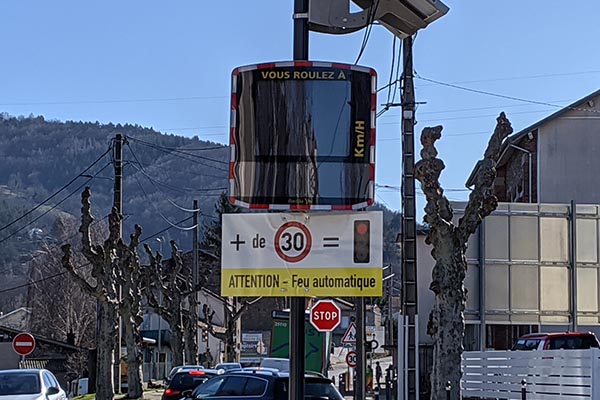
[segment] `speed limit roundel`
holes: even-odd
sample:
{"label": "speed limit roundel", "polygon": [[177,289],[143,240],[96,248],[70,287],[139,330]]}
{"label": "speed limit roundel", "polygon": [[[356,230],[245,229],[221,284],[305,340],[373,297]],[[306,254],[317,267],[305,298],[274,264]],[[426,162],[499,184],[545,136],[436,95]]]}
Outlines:
{"label": "speed limit roundel", "polygon": [[299,262],[305,258],[310,252],[312,244],[312,237],[308,228],[302,223],[295,221],[289,221],[282,225],[277,231],[275,235],[274,246],[276,252],[281,259],[287,262],[294,263]]}

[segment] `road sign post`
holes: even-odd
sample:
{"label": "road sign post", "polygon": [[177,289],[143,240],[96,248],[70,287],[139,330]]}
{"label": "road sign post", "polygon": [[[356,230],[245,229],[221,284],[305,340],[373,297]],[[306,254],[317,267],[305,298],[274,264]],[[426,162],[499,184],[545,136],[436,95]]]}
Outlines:
{"label": "road sign post", "polygon": [[13,349],[16,353],[22,356],[25,356],[32,353],[35,348],[36,343],[34,338],[31,334],[23,332],[15,336],[12,343]]}
{"label": "road sign post", "polygon": [[341,323],[341,309],[331,300],[320,300],[311,308],[310,319],[311,324],[320,332],[331,332]]}

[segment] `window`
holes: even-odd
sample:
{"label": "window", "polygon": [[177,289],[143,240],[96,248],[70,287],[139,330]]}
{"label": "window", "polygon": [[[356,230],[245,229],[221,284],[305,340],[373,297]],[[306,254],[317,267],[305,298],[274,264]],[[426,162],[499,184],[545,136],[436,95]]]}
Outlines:
{"label": "window", "polygon": [[244,389],[247,379],[246,377],[230,376],[225,381],[219,390],[216,396],[242,396],[244,393]]}
{"label": "window", "polygon": [[207,382],[201,385],[195,390],[193,396],[197,399],[201,399],[210,396],[215,395],[221,385],[225,379],[224,377],[217,377],[207,381]]}
{"label": "window", "polygon": [[248,378],[247,382],[244,389],[243,394],[246,396],[262,396],[266,390],[267,382],[266,380],[255,378]]}
{"label": "window", "polygon": [[44,385],[47,388],[54,386],[52,380],[47,372],[43,372],[42,374]]}

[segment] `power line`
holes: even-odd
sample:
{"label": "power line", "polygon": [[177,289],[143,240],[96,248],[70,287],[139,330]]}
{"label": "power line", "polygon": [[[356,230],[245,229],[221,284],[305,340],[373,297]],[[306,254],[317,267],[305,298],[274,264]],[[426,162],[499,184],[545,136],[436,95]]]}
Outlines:
{"label": "power line", "polygon": [[[63,271],[58,273],[33,281],[20,285],[0,290],[0,294],[14,290],[20,289],[56,278],[64,275],[69,273],[69,271]],[[141,243],[146,241],[151,238],[159,235],[171,229],[171,227],[166,227],[166,228],[158,232],[148,236],[145,238],[140,240]],[[74,268],[78,270],[91,265],[91,263],[87,263],[82,265]],[[192,218],[191,216],[183,220],[176,222],[178,223],[182,223]]]}
{"label": "power line", "polygon": [[[228,165],[229,163],[225,161],[202,156],[176,149],[170,148],[165,147],[141,140],[128,137],[126,138],[130,140],[139,143],[142,145],[150,147],[156,150],[162,151],[168,154],[177,153],[207,161]],[[229,172],[229,170],[224,168],[200,162],[200,161],[174,154],[179,157],[186,160],[198,163],[207,167],[213,168],[225,172]]]}
{"label": "power line", "polygon": [[89,170],[111,151],[112,146],[108,146],[110,147],[100,156],[81,172],[64,185],[57,191],[37,205],[19,217],[4,226],[0,227],[0,231],[2,231],[13,225],[32,213],[41,207],[46,203],[51,200],[64,190]]}
{"label": "power line", "polygon": [[367,13],[367,25],[359,53],[354,64],[358,64],[366,48],[368,42],[376,13],[377,9],[379,5],[379,0],[375,0],[374,6],[370,7]]}
{"label": "power line", "polygon": [[423,77],[419,75],[415,71],[415,77],[422,80],[434,83],[440,85],[474,93],[501,98],[522,102],[532,104],[542,105],[555,108],[566,109],[578,111],[599,113],[600,110],[579,108],[577,107],[563,106],[547,102],[538,101],[532,100],[490,92],[466,87],[461,86],[432,79]]}
{"label": "power line", "polygon": [[[57,203],[29,222],[16,230],[4,238],[0,239],[0,244],[6,241],[10,238],[14,236],[18,233],[55,209],[61,204],[65,201],[72,196],[77,193],[93,179],[96,177],[92,176],[93,177],[87,178],[85,182],[80,185],[61,200]],[[108,166],[112,164],[109,161],[104,167],[99,170],[96,174],[98,174],[104,170]]]}

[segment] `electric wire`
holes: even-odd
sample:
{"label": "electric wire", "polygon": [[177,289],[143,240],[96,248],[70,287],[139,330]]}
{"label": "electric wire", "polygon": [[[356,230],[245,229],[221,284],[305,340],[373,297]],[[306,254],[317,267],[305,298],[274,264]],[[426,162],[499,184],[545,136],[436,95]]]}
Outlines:
{"label": "electric wire", "polygon": [[415,77],[422,80],[434,83],[439,85],[474,93],[495,97],[502,98],[525,103],[541,105],[555,108],[566,109],[585,112],[600,113],[600,110],[579,108],[580,107],[563,106],[556,104],[545,102],[527,99],[511,96],[475,89],[453,84],[432,79],[420,76],[415,71]]}
{"label": "electric wire", "polygon": [[[161,185],[169,189],[182,194],[200,194],[209,196],[220,195],[220,192],[227,189],[226,187],[222,187],[201,189],[195,189],[184,187],[179,187],[173,186],[169,184],[159,180],[153,177],[146,172],[141,165],[138,168],[139,161],[135,161],[128,160],[128,165],[129,165],[145,176],[151,181],[159,185]],[[219,193],[208,193],[213,191],[219,191]],[[208,176],[214,177],[211,175],[203,175]],[[155,186],[159,190],[164,193],[164,192]],[[213,176],[216,178],[223,178],[219,177]]]}
{"label": "electric wire", "polygon": [[138,175],[134,175],[134,177],[144,196],[147,200],[152,206],[160,217],[172,227],[182,231],[187,231],[197,228],[198,224],[188,227],[183,227],[171,222],[161,211],[150,198],[150,197],[144,188],[137,176]]}
{"label": "electric wire", "polygon": [[0,227],[0,231],[2,231],[13,225],[32,213],[57,196],[64,190],[89,170],[111,151],[112,147],[113,146],[109,146],[109,148],[86,168],[57,191],[48,197],[40,203],[14,220],[4,226]]}
{"label": "electric wire", "polygon": [[367,24],[365,32],[363,36],[362,44],[355,62],[354,65],[357,65],[365,50],[368,42],[376,13],[377,9],[379,5],[379,0],[375,0],[374,5],[370,7],[367,13]]}
{"label": "electric wire", "polygon": [[[19,289],[40,283],[65,275],[69,273],[69,271],[63,271],[58,273],[33,281],[20,285],[8,288],[0,289],[0,294]],[[170,226],[158,232],[148,236],[140,240],[141,243],[146,241],[167,231],[171,229],[171,226]],[[89,262],[74,268],[78,270],[92,265]],[[192,218],[191,216],[177,222],[177,224],[182,223],[187,221]]]}
{"label": "electric wire", "polygon": [[[92,176],[72,191],[65,197],[57,203],[26,224],[21,227],[17,229],[7,236],[1,239],[0,240],[0,244],[6,241],[20,232],[24,229],[40,219],[55,209],[69,198],[76,194],[92,180],[95,176]],[[112,164],[109,162],[101,169],[97,173],[97,174],[104,170],[108,166]]]}
{"label": "electric wire", "polygon": [[[204,160],[226,165],[230,164],[226,161],[220,160],[198,155],[184,151],[179,149],[166,147],[155,144],[138,139],[127,137],[128,139],[146,146],[159,150],[169,152],[177,153]],[[227,172],[229,170],[209,165],[203,164],[204,165]]]}

